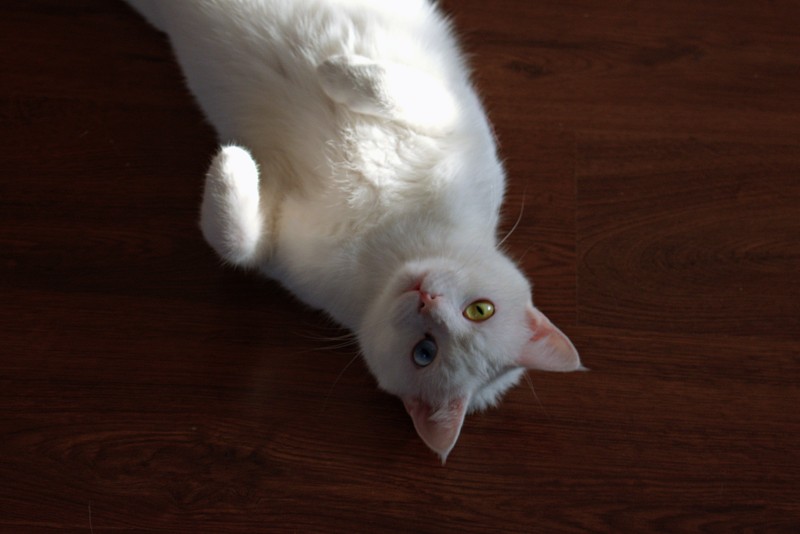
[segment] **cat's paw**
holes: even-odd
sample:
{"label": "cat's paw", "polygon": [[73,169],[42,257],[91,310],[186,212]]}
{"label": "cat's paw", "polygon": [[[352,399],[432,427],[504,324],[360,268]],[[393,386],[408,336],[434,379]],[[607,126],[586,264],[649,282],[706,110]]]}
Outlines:
{"label": "cat's paw", "polygon": [[430,135],[442,134],[450,130],[458,117],[458,108],[452,95],[442,82],[426,72],[399,63],[379,62],[357,55],[337,55],[329,58],[316,68],[323,90],[331,99],[355,112],[397,121]]}
{"label": "cat's paw", "polygon": [[258,258],[259,245],[264,229],[264,218],[260,208],[259,175],[257,164],[247,150],[234,145],[229,145],[221,148],[215,157],[207,173],[201,209],[201,230],[206,240],[221,257],[232,264],[246,266],[254,264]]}

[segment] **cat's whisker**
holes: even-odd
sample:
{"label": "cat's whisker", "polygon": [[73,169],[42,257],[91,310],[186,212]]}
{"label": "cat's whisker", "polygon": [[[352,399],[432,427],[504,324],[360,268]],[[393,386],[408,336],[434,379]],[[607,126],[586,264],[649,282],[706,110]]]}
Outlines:
{"label": "cat's whisker", "polygon": [[354,339],[340,343],[323,347],[322,348],[326,350],[336,350],[351,347],[358,345],[358,340],[354,338]]}
{"label": "cat's whisker", "polygon": [[344,335],[338,336],[318,336],[308,335],[302,336],[314,341],[325,342],[332,342],[336,343],[341,342],[352,342],[355,338],[355,334],[349,333]]}
{"label": "cat's whisker", "polygon": [[522,219],[524,212],[525,205],[526,191],[523,191],[522,201],[520,207],[519,213],[517,218],[511,229],[507,232],[505,236],[498,242],[497,247],[499,249],[513,233],[519,225]]}
{"label": "cat's whisker", "polygon": [[[294,332],[295,335],[302,338],[314,341],[323,342],[340,342],[353,340],[357,336],[352,332],[346,332],[340,335],[325,336],[321,335],[316,335],[307,331],[300,332]],[[334,326],[330,329],[341,333],[341,328]],[[315,324],[314,327],[318,327],[320,326]]]}
{"label": "cat's whisker", "polygon": [[536,392],[532,381],[530,377],[528,371],[523,374],[525,380],[538,404],[547,418],[552,419],[542,403]]}
{"label": "cat's whisker", "polygon": [[534,248],[535,244],[531,244],[516,258],[516,262],[520,265],[522,265],[527,254]]}
{"label": "cat's whisker", "polygon": [[356,355],[352,357],[339,373],[333,383],[326,395],[320,413],[324,413],[326,409],[331,396],[335,388],[345,373],[349,368],[361,355],[360,353],[356,353]]}
{"label": "cat's whisker", "polygon": [[318,336],[312,335],[307,332],[293,332],[299,338],[303,338],[320,345],[313,350],[318,351],[333,351],[350,347],[357,346],[359,342],[356,334],[351,333],[340,336],[332,336],[328,337],[324,336]]}

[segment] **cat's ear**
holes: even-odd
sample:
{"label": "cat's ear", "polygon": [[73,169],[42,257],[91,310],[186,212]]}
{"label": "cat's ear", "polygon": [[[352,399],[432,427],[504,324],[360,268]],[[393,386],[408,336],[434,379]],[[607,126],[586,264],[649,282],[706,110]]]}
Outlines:
{"label": "cat's ear", "polygon": [[524,347],[522,353],[518,358],[517,364],[528,369],[562,372],[567,372],[581,370],[587,370],[581,364],[578,352],[567,336],[551,323],[545,315],[531,305],[527,311],[527,319],[531,337]]}
{"label": "cat's ear", "polygon": [[466,398],[455,399],[445,406],[435,410],[426,403],[416,398],[404,399],[405,407],[412,420],[417,433],[427,446],[439,455],[443,464],[459,437],[465,416],[468,402]]}
{"label": "cat's ear", "polygon": [[338,55],[329,58],[317,67],[323,89],[330,98],[355,112],[397,121],[431,135],[443,134],[450,130],[457,118],[458,110],[454,97],[441,82],[423,71],[397,63],[387,62],[377,62],[363,56],[351,55]]}

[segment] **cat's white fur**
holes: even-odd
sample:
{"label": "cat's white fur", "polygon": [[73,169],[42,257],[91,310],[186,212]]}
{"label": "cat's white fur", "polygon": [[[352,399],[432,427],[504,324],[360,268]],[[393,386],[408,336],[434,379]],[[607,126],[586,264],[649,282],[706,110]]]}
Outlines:
{"label": "cat's white fur", "polygon": [[[207,172],[200,224],[207,241],[228,263],[257,268],[357,333],[365,362],[383,389],[401,398],[420,436],[444,461],[457,439],[466,413],[491,406],[528,369],[570,371],[582,368],[571,342],[531,304],[530,286],[517,267],[498,248],[496,231],[504,188],[504,170],[498,160],[494,138],[449,25],[433,5],[425,0],[129,0],[149,21],[168,34],[191,90],[224,143]],[[417,367],[411,356],[414,345],[427,335],[437,343],[439,353],[428,367]],[[496,315],[480,323],[469,321],[462,311],[479,298],[494,302]]]}

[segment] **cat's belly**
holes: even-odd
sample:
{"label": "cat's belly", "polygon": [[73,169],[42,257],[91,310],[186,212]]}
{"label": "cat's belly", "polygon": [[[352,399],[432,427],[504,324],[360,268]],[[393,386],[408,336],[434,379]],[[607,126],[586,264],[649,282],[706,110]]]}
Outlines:
{"label": "cat's belly", "polygon": [[291,198],[284,199],[280,207],[280,216],[275,227],[274,250],[262,269],[266,274],[279,281],[308,305],[327,312],[341,324],[353,328],[359,323],[363,307],[356,297],[360,280],[354,249],[359,240],[360,231],[346,220],[347,210],[341,208],[333,198],[315,200]]}

